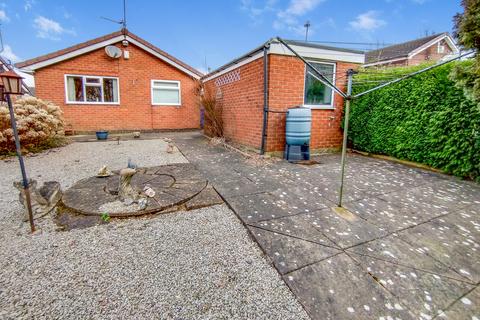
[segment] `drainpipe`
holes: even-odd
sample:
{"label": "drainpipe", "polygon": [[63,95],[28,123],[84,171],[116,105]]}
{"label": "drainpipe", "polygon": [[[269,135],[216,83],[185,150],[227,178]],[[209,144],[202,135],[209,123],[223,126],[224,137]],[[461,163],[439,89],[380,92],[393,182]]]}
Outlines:
{"label": "drainpipe", "polygon": [[268,105],[268,81],[269,75],[268,56],[268,52],[270,45],[270,41],[265,44],[263,49],[264,81],[263,85],[264,97],[263,117],[262,136],[261,146],[260,153],[261,155],[265,154],[267,133],[268,119],[269,108]]}

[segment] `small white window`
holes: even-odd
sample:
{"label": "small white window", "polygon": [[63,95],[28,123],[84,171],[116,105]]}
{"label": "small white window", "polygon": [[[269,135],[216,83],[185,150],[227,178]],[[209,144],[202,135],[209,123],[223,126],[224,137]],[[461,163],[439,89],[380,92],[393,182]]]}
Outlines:
{"label": "small white window", "polygon": [[119,89],[118,78],[110,77],[87,76],[75,75],[65,75],[66,87],[66,99],[67,103],[76,104],[119,104]]}
{"label": "small white window", "polygon": [[438,48],[437,52],[440,54],[443,54],[445,51],[445,46],[440,42],[439,41],[438,45],[437,49]]}
{"label": "small white window", "polygon": [[[317,79],[316,75],[309,66],[306,66],[305,82],[304,89],[304,106],[316,109],[334,109],[334,93],[332,89]],[[309,61],[312,66],[319,72],[325,76],[331,83],[335,83],[335,72],[336,66],[332,63]],[[312,76],[313,73],[316,77]]]}
{"label": "small white window", "polygon": [[175,106],[181,106],[181,94],[180,81],[158,80],[151,80],[152,100],[152,105]]}

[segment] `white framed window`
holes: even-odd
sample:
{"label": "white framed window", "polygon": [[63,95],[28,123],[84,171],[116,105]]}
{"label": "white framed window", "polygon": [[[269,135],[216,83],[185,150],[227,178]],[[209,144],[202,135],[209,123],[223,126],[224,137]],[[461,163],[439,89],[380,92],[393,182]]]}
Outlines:
{"label": "white framed window", "polygon": [[181,106],[181,88],[180,81],[164,80],[151,80],[151,100],[152,105],[157,106]]}
{"label": "white framed window", "polygon": [[440,42],[438,42],[437,49],[437,53],[441,54],[445,53],[445,46]]}
{"label": "white framed window", "polygon": [[[304,106],[315,109],[334,109],[334,91],[309,73],[310,71],[318,78],[316,74],[312,72],[310,66],[305,66],[305,73],[304,96]],[[315,69],[323,74],[331,83],[335,84],[336,63],[312,61],[308,61]]]}
{"label": "white framed window", "polygon": [[66,102],[69,104],[120,104],[119,93],[119,79],[115,77],[92,76],[88,75],[74,75],[66,74],[65,79]]}

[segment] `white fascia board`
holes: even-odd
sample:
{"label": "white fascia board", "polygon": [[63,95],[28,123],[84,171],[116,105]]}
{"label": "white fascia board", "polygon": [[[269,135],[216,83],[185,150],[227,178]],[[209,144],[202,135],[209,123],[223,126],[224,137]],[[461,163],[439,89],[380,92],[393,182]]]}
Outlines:
{"label": "white fascia board", "polygon": [[378,65],[386,64],[399,61],[405,60],[409,59],[406,56],[404,57],[398,58],[386,60],[376,62],[372,63],[364,64],[363,67],[368,67]]}
{"label": "white fascia board", "polygon": [[[305,58],[312,58],[333,61],[354,63],[361,64],[365,63],[365,54],[361,53],[346,52],[340,51],[309,47],[308,46],[290,45],[290,47],[294,50],[300,55]],[[294,55],[290,50],[280,43],[271,43],[269,53],[274,54],[292,56]]]}
{"label": "white fascia board", "polygon": [[242,66],[260,58],[263,57],[263,49],[262,51],[250,57],[244,59],[235,64],[232,65],[227,68],[204,79],[203,78],[203,82],[206,82],[216,78],[222,75],[238,68]]}
{"label": "white fascia board", "polygon": [[[114,44],[123,41],[125,38],[124,34],[116,37],[76,50],[59,56],[36,63],[22,69],[25,72],[30,72],[65,60],[70,59],[83,54],[102,48],[108,45]],[[201,78],[200,76],[180,65],[174,61],[163,55],[155,51],[134,39],[127,35],[126,39],[133,44],[139,47],[171,65],[197,79]]]}
{"label": "white fascia board", "polygon": [[23,68],[24,72],[30,72],[59,62],[90,52],[106,46],[123,40],[125,36],[121,35],[89,46],[67,53],[56,57],[39,62]]}

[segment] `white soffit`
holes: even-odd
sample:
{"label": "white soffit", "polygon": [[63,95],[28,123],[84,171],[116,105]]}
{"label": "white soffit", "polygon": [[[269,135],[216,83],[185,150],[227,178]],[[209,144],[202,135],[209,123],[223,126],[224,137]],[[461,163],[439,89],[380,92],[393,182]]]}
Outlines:
{"label": "white soffit", "polygon": [[[362,64],[365,62],[365,54],[361,53],[346,52],[342,51],[330,50],[319,48],[315,48],[306,46],[292,45],[288,45],[301,56],[305,58],[311,58],[334,61],[346,62]],[[279,43],[271,43],[269,53],[274,54],[293,56],[294,54],[287,48],[283,45]]]}

